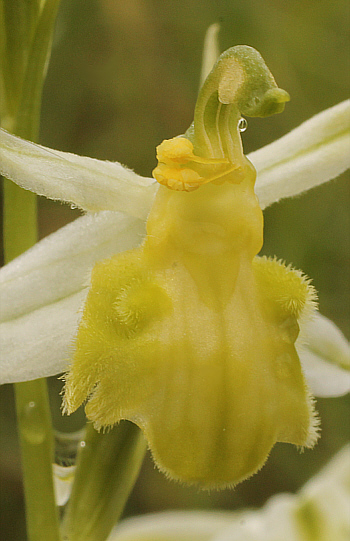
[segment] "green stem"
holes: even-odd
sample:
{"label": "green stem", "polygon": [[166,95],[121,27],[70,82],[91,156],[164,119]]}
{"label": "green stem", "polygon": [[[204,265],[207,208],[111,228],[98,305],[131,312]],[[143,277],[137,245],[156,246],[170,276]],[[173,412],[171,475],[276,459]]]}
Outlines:
{"label": "green stem", "polygon": [[[46,380],[41,379],[33,381],[23,382],[15,384],[15,391],[19,438],[21,447],[24,490],[26,507],[26,516],[28,537],[29,541],[60,541],[58,515],[55,500],[52,471],[53,453],[53,438]],[[5,180],[4,185],[4,247],[6,263],[27,249],[36,242],[37,234],[37,214],[36,195],[26,192],[9,181]]]}
{"label": "green stem", "polygon": [[141,432],[137,426],[127,421],[122,421],[106,434],[98,433],[91,424],[87,424],[85,437],[79,453],[76,473],[72,492],[64,519],[63,530],[63,538],[67,541],[105,541],[113,527],[120,517],[137,477],[146,451],[146,443]]}
{"label": "green stem", "polygon": [[[3,96],[1,110],[4,127],[21,136],[33,141],[37,140],[40,113],[41,95],[52,39],[59,0],[48,0],[43,4],[18,0],[4,1],[0,1],[2,39],[1,44],[1,68],[0,79]],[[60,541],[58,514],[55,499],[52,469],[53,455],[53,437],[46,379],[17,383],[15,389],[19,436],[21,447],[24,490],[25,496],[27,529],[29,541]],[[10,261],[32,246],[37,240],[37,204],[36,195],[25,191],[5,179],[4,184],[4,219],[3,226],[5,263]]]}
{"label": "green stem", "polygon": [[16,403],[18,428],[22,454],[22,467],[23,471],[28,540],[33,541],[60,541],[58,514],[55,502],[52,471],[53,453],[53,444],[50,412],[46,381],[45,379],[23,382],[15,384]]}

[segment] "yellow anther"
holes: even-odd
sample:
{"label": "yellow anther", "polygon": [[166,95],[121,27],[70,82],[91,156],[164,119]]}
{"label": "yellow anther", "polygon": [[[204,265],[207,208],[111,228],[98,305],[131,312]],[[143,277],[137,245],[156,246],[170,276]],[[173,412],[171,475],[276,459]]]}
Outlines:
{"label": "yellow anther", "polygon": [[198,188],[202,184],[204,179],[195,171],[193,169],[176,167],[169,166],[161,163],[153,171],[153,176],[159,183],[177,191],[192,191]]}
{"label": "yellow anther", "polygon": [[229,180],[234,183],[240,183],[243,178],[243,170],[237,166],[232,164],[219,172],[204,177],[199,175],[199,173],[193,169],[173,166],[160,163],[152,172],[153,177],[161,184],[171,189],[178,191],[192,191],[203,185],[211,182],[218,183],[224,182],[226,176],[236,170],[236,175],[230,178]]}
{"label": "yellow anther", "polygon": [[157,147],[157,158],[160,164],[161,163],[177,165],[185,164],[189,162],[193,162],[201,164],[229,164],[229,160],[226,158],[207,158],[195,155],[193,145],[191,141],[183,137],[176,137],[176,138],[165,140]]}
{"label": "yellow anther", "polygon": [[[195,155],[193,145],[191,141],[183,137],[177,137],[172,139],[163,141],[157,148],[157,158],[159,163],[152,173],[155,179],[161,184],[178,191],[191,191],[196,189],[202,185],[227,175],[238,167],[230,162],[227,158],[206,158]],[[196,169],[197,164],[204,166],[226,166],[218,171],[217,168],[210,168],[204,173],[201,169],[201,175]],[[193,161],[193,166],[189,165]]]}
{"label": "yellow anther", "polygon": [[173,162],[181,164],[186,162],[191,161],[194,156],[193,151],[193,144],[187,138],[177,137],[169,140],[164,140],[157,148],[157,158],[160,163],[167,163],[169,164]]}

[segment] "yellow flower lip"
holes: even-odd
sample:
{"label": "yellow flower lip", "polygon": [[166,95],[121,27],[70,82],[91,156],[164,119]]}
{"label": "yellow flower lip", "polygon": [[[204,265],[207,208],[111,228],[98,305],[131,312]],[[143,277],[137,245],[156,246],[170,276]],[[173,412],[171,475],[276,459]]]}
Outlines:
{"label": "yellow flower lip", "polygon": [[[224,53],[204,84],[197,102],[193,124],[184,136],[164,141],[157,148],[158,165],[153,172],[154,178],[170,190],[159,189],[147,221],[147,235],[141,246],[97,264],[92,273],[91,285],[78,333],[72,367],[66,377],[64,408],[69,414],[87,400],[86,413],[97,429],[117,423],[122,419],[130,420],[143,429],[156,464],[168,477],[205,488],[222,488],[235,485],[259,470],[264,464],[273,445],[278,441],[311,447],[317,439],[317,423],[295,346],[299,330],[298,322],[313,301],[313,289],[301,274],[277,261],[257,257],[263,243],[263,216],[254,189],[256,175],[254,166],[244,157],[239,128],[243,109],[256,116],[276,111],[276,103],[287,95],[281,93],[259,54],[249,48],[239,47]],[[225,104],[219,101],[219,89],[225,96]]]}
{"label": "yellow flower lip", "polygon": [[[193,145],[191,141],[184,137],[176,137],[169,140],[164,140],[157,148],[157,158],[159,163],[152,173],[153,177],[161,184],[171,189],[178,191],[192,191],[207,183],[220,180],[239,167],[233,164],[226,158],[207,158],[195,155]],[[197,164],[202,167],[198,168]]]}

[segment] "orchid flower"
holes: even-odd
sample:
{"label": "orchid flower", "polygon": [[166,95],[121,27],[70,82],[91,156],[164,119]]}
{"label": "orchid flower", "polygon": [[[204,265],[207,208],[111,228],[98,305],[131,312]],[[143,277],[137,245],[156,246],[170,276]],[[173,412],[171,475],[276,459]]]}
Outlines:
{"label": "orchid flower", "polygon": [[287,541],[346,541],[350,534],[350,517],[349,513],[350,499],[350,473],[349,446],[346,446],[317,474],[306,483],[297,494],[284,493],[275,495],[269,499],[262,509],[254,510],[240,510],[235,512],[177,511],[158,513],[127,519],[119,524],[110,535],[107,541],[251,541],[279,541],[283,539]]}
{"label": "orchid flower", "polygon": [[[301,325],[301,340],[297,345],[303,369],[321,396],[345,394],[349,389],[349,347],[343,335],[327,320],[314,315],[315,291],[303,275],[275,259],[256,257],[262,245],[262,208],[334,178],[349,167],[348,144],[349,102],[344,102],[312,118],[286,136],[250,155],[249,160],[244,157],[239,133],[245,123],[240,116],[265,116],[282,111],[289,94],[279,89],[258,52],[248,47],[235,47],[222,55],[200,91],[193,124],[185,135],[162,143],[157,149],[158,165],[153,173],[156,180],[140,177],[120,164],[99,161],[45,148],[0,131],[0,173],[28,190],[81,207],[88,214],[58,231],[6,266],[0,274],[2,292],[1,335],[1,360],[2,382],[19,381],[61,373],[73,362],[66,377],[65,410],[70,414],[88,398],[87,414],[97,428],[113,425],[121,419],[130,419],[144,430],[157,465],[173,478],[207,487],[231,486],[251,475],[262,466],[276,440],[312,447],[316,440],[318,422],[294,345]],[[255,168],[259,172],[254,193]],[[89,275],[96,262],[92,275],[89,293]]]}

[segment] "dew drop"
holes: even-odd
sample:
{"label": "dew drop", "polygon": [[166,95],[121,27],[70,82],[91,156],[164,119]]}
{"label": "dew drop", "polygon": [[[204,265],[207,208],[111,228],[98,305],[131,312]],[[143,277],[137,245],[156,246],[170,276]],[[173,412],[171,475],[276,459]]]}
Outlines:
{"label": "dew drop", "polygon": [[248,124],[246,119],[242,117],[241,117],[238,123],[238,128],[240,132],[242,132],[246,131]]}
{"label": "dew drop", "polygon": [[20,420],[22,427],[22,433],[24,437],[30,444],[35,445],[39,445],[44,441],[46,436],[45,429],[43,426],[43,418],[42,420],[43,413],[36,403],[34,401],[30,401],[23,407],[20,413]]}

